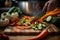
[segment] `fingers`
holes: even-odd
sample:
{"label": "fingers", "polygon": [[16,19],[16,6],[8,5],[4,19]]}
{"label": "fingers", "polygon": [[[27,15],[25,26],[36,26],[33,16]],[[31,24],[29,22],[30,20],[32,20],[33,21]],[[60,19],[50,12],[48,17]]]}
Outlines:
{"label": "fingers", "polygon": [[47,11],[51,11],[55,9],[57,6],[55,2],[49,2],[48,6],[47,7]]}
{"label": "fingers", "polygon": [[47,7],[49,3],[49,2],[50,1],[46,2],[43,8],[43,11],[47,10]]}

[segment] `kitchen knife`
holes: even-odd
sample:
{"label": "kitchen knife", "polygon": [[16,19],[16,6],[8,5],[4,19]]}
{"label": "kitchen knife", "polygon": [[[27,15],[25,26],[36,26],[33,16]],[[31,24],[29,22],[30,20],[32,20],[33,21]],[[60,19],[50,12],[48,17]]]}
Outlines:
{"label": "kitchen knife", "polygon": [[31,22],[34,22],[39,19],[47,13],[45,11],[41,11],[40,13],[33,18]]}

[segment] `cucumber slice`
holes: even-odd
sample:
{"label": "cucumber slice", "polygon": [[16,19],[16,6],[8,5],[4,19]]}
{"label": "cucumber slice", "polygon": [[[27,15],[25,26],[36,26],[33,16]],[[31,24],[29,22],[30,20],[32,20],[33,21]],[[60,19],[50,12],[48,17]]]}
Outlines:
{"label": "cucumber slice", "polygon": [[34,23],[37,24],[37,22]]}
{"label": "cucumber slice", "polygon": [[50,22],[53,17],[52,16],[48,16],[46,19],[47,22]]}
{"label": "cucumber slice", "polygon": [[46,25],[44,24],[42,24],[42,27],[46,27]]}
{"label": "cucumber slice", "polygon": [[37,28],[39,29],[40,30],[44,27],[41,26]]}
{"label": "cucumber slice", "polygon": [[38,26],[38,29],[41,30],[42,29],[42,25],[41,22]]}
{"label": "cucumber slice", "polygon": [[43,25],[41,24],[40,22],[39,27]]}
{"label": "cucumber slice", "polygon": [[57,18],[53,17],[54,18],[50,21],[53,23],[55,23],[57,20]]}
{"label": "cucumber slice", "polygon": [[51,22],[52,23],[59,28],[60,28],[60,18],[54,17]]}
{"label": "cucumber slice", "polygon": [[35,29],[34,25],[32,28]]}
{"label": "cucumber slice", "polygon": [[34,28],[34,30],[38,30],[38,28]]}

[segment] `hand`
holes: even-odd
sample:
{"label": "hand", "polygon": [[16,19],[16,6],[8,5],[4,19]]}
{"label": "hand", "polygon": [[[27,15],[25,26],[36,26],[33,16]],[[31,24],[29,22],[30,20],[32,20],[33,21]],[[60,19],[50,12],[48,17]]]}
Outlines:
{"label": "hand", "polygon": [[48,11],[46,12],[54,10],[57,6],[57,1],[54,1],[50,0],[46,2],[43,8],[43,11]]}

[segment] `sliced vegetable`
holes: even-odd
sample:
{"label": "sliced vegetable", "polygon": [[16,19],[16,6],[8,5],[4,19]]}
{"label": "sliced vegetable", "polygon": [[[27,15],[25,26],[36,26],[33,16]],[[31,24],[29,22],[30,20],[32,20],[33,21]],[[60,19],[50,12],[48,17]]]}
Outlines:
{"label": "sliced vegetable", "polygon": [[45,27],[47,26],[44,24],[35,22],[35,24],[33,24],[32,28],[38,30],[40,30],[44,28]]}
{"label": "sliced vegetable", "polygon": [[48,12],[42,17],[38,20],[40,23],[43,22],[44,19],[49,16],[54,16],[58,14],[60,14],[60,8],[56,8],[55,10]]}
{"label": "sliced vegetable", "polygon": [[60,28],[60,18],[53,18],[51,22],[52,23],[56,26]]}
{"label": "sliced vegetable", "polygon": [[44,24],[42,24],[42,27],[46,27],[46,25]]}
{"label": "sliced vegetable", "polygon": [[39,29],[40,30],[44,27],[41,26],[37,28]]}
{"label": "sliced vegetable", "polygon": [[42,29],[42,25],[41,22],[38,26],[38,29],[41,30]]}
{"label": "sliced vegetable", "polygon": [[28,16],[22,16],[26,19],[28,19]]}
{"label": "sliced vegetable", "polygon": [[38,28],[34,28],[34,30],[38,30]]}
{"label": "sliced vegetable", "polygon": [[46,19],[47,22],[50,22],[52,18],[52,16],[48,16]]}
{"label": "sliced vegetable", "polygon": [[35,26],[31,27],[34,29],[35,29]]}
{"label": "sliced vegetable", "polygon": [[52,18],[51,23],[55,23],[57,20],[57,18],[53,17],[53,20]]}

